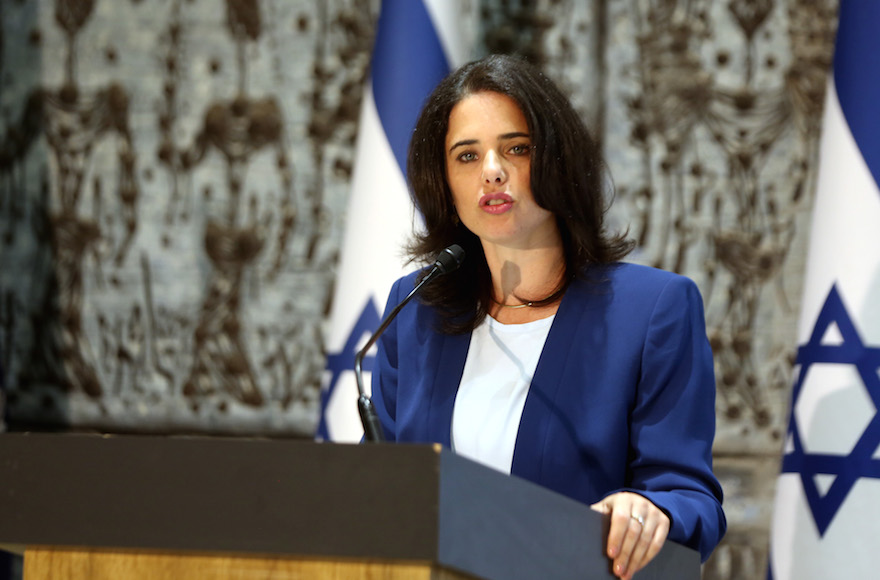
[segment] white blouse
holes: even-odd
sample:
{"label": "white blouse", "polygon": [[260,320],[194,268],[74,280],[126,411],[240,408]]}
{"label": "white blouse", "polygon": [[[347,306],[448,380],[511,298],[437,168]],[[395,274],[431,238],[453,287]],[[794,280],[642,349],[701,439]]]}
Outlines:
{"label": "white blouse", "polygon": [[547,318],[523,324],[503,324],[487,316],[484,322],[473,331],[461,382],[454,403],[451,438],[453,448],[457,453],[505,473],[510,472],[517,433],[528,390],[555,315]]}

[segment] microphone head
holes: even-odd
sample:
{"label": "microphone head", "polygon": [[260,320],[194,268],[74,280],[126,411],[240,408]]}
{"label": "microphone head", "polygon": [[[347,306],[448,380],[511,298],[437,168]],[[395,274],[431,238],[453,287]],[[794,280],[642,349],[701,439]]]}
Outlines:
{"label": "microphone head", "polygon": [[440,252],[434,264],[434,268],[438,270],[439,274],[447,274],[459,268],[465,258],[465,252],[459,245],[453,244]]}

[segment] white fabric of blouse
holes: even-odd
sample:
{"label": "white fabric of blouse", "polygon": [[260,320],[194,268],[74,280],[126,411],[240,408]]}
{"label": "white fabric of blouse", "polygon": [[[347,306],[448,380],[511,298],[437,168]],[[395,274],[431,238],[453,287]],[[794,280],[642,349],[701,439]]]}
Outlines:
{"label": "white fabric of blouse", "polygon": [[473,331],[462,377],[454,405],[452,424],[452,446],[457,453],[505,473],[510,473],[515,442],[524,405],[531,381],[555,315],[547,318],[523,324],[503,324],[489,317]]}

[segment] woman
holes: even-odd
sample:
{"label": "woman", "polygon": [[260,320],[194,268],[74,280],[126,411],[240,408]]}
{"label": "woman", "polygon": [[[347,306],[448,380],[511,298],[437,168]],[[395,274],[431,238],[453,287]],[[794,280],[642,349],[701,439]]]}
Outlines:
{"label": "woman", "polygon": [[[711,470],[711,450],[714,433],[714,374],[699,292],[691,280],[667,272],[618,262],[632,247],[624,237],[607,234],[603,226],[602,165],[597,147],[576,112],[558,88],[538,70],[512,57],[491,56],[458,69],[435,89],[421,113],[409,147],[408,174],[412,196],[426,223],[410,248],[413,259],[430,263],[443,248],[457,242],[468,256],[460,269],[426,286],[419,301],[406,306],[380,340],[372,397],[388,440],[443,443],[468,457],[557,491],[611,515],[608,549],[615,574],[628,579],[656,555],[667,538],[698,549],[705,561],[726,530],[720,487]],[[413,273],[395,283],[387,304],[396,305],[413,287],[420,273]]]}

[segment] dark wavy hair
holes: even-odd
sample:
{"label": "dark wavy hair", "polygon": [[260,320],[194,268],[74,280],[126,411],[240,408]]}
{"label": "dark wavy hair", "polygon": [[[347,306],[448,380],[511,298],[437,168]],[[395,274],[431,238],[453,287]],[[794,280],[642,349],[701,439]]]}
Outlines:
{"label": "dark wavy hair", "polygon": [[634,244],[623,235],[609,234],[604,225],[606,208],[603,192],[604,163],[597,145],[579,115],[559,88],[542,71],[522,60],[511,56],[493,55],[463,66],[442,81],[431,94],[420,114],[409,147],[407,169],[410,191],[415,205],[424,217],[424,231],[416,233],[408,248],[411,260],[431,264],[440,251],[452,244],[459,244],[466,252],[466,260],[459,270],[439,278],[423,289],[420,300],[438,309],[441,316],[441,332],[452,334],[470,332],[485,319],[492,297],[491,277],[479,239],[459,221],[446,177],[445,141],[450,113],[457,103],[472,94],[487,91],[505,95],[515,101],[526,118],[531,140],[531,190],[537,204],[555,215],[564,246],[566,283],[576,277],[585,277],[589,265],[615,262],[629,253]]}

